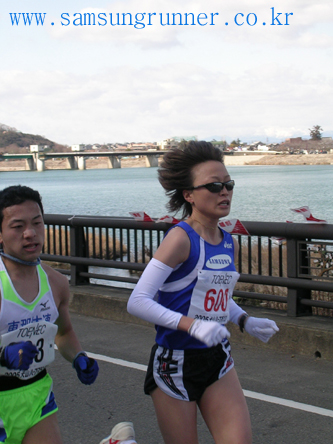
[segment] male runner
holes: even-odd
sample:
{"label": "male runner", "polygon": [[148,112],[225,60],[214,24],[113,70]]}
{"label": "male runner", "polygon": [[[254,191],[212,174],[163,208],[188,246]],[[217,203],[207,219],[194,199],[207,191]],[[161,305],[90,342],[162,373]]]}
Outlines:
{"label": "male runner", "polygon": [[93,384],[98,374],[98,363],[93,359],[89,358],[83,350],[72,326],[69,314],[69,287],[67,278],[45,264],[41,264],[39,259],[44,241],[43,207],[39,193],[28,187],[18,185],[6,188],[0,192],[0,240],[2,247],[0,264],[0,443],[11,444],[61,444],[62,440],[56,415],[57,407],[52,390],[52,380],[45,368],[54,358],[54,342],[64,358],[72,363],[80,381],[85,384]]}

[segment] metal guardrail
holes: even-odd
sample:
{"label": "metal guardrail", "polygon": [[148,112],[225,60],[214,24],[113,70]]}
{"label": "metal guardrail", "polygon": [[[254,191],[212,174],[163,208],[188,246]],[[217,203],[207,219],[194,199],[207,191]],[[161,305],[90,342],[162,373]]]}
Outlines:
{"label": "metal guardrail", "polygon": [[[251,236],[237,235],[239,244],[238,267],[240,278],[233,296],[248,300],[267,301],[285,304],[288,316],[312,315],[313,307],[333,310],[333,225],[298,224],[259,222],[242,222]],[[46,237],[42,260],[68,264],[68,268],[59,271],[69,275],[71,285],[91,284],[91,279],[123,282],[134,284],[138,281],[139,276],[163,239],[164,233],[172,226],[167,223],[139,222],[131,218],[80,216],[53,214],[45,214]],[[320,300],[315,296],[323,292],[328,300]]]}

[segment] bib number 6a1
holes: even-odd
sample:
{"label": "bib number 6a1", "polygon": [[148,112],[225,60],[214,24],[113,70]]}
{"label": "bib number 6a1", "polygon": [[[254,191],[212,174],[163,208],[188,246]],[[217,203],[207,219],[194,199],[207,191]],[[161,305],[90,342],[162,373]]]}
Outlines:
{"label": "bib number 6a1", "polygon": [[216,312],[220,310],[224,312],[227,310],[229,290],[228,288],[224,290],[222,288],[218,291],[214,289],[211,289],[206,292],[206,294],[204,302],[204,308],[206,312],[211,312],[212,310]]}

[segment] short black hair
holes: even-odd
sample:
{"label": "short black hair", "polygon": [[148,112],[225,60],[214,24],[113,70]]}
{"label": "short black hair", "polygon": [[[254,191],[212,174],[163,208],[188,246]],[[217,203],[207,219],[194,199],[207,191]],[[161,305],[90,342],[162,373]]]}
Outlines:
{"label": "short black hair", "polygon": [[34,190],[29,187],[20,185],[16,185],[5,188],[0,193],[0,233],[2,229],[3,215],[3,210],[8,207],[21,204],[27,201],[31,201],[35,202],[39,205],[42,215],[44,214],[42,199],[38,191]]}

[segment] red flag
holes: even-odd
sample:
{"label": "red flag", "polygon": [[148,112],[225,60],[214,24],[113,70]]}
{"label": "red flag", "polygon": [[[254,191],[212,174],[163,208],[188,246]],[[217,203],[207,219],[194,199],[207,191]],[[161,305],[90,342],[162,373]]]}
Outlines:
{"label": "red flag", "polygon": [[308,206],[304,206],[295,209],[291,209],[291,211],[302,214],[304,218],[305,218],[307,223],[316,223],[325,224],[328,222],[325,220],[323,220],[315,218],[312,214]]}
{"label": "red flag", "polygon": [[164,216],[156,220],[156,223],[162,222],[173,223],[171,224],[176,224],[180,222],[179,220],[171,216],[167,215],[165,216]]}
{"label": "red flag", "polygon": [[237,219],[230,219],[232,220],[228,220],[219,222],[219,226],[231,234],[238,234],[251,235],[241,222]]}
{"label": "red flag", "polygon": [[139,211],[137,212],[128,212],[136,219],[134,220],[141,221],[153,221],[153,219],[144,212],[143,211]]}

